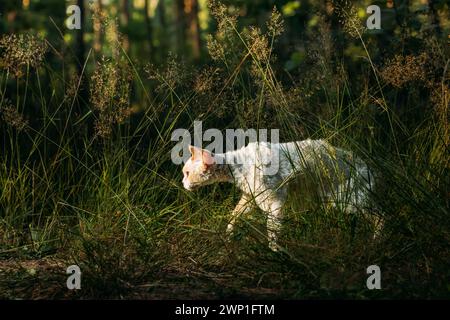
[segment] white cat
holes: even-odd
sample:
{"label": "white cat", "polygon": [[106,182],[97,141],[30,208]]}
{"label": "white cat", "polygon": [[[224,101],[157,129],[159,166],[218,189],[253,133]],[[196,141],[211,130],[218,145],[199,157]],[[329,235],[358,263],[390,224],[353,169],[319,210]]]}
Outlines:
{"label": "white cat", "polygon": [[[192,190],[202,186],[218,182],[233,182],[243,192],[241,198],[233,212],[227,228],[228,233],[232,232],[236,219],[242,214],[252,209],[255,205],[267,214],[267,224],[269,247],[274,251],[278,250],[277,235],[281,226],[282,209],[287,197],[287,187],[296,175],[304,175],[317,179],[318,193],[322,200],[334,206],[341,206],[346,212],[353,212],[364,209],[368,204],[368,197],[373,184],[373,178],[368,166],[351,152],[332,146],[324,140],[309,140],[285,143],[250,143],[245,147],[238,150],[219,154],[213,154],[206,150],[190,146],[191,157],[183,167],[183,185],[188,190]],[[279,169],[274,172],[273,167]]]}

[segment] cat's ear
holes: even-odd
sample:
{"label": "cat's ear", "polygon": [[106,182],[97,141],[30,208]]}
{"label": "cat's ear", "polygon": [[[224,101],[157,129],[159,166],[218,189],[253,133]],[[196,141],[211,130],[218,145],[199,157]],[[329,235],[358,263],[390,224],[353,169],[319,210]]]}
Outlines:
{"label": "cat's ear", "polygon": [[209,166],[215,163],[215,161],[214,157],[209,151],[190,145],[189,146],[189,150],[191,154],[191,158],[193,161],[197,160],[201,160],[202,162],[205,166]]}
{"label": "cat's ear", "polygon": [[191,158],[193,161],[196,160],[201,160],[202,158],[202,149],[199,148],[191,145],[190,144],[188,148],[191,154]]}
{"label": "cat's ear", "polygon": [[206,167],[214,164],[215,162],[214,156],[208,151],[206,150],[202,150],[202,161],[203,163]]}

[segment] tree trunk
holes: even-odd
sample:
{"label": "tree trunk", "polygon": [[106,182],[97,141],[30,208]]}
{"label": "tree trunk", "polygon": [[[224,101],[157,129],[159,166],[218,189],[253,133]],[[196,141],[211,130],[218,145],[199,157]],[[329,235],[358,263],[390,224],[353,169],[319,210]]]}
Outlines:
{"label": "tree trunk", "polygon": [[145,4],[144,8],[145,14],[145,20],[147,31],[147,36],[150,54],[150,58],[152,57],[154,52],[153,41],[153,31],[152,22],[150,18],[149,5],[149,1],[151,0],[145,0]]}
{"label": "tree trunk", "polygon": [[[93,46],[95,53],[100,54],[102,50],[102,41],[103,43],[102,36],[102,28],[101,24],[100,17],[99,18],[94,20],[93,30],[94,34],[94,44]],[[97,4],[96,10],[98,10],[98,14],[100,15],[103,11],[103,5],[102,0],[98,0],[96,6]]]}
{"label": "tree trunk", "polygon": [[87,79],[85,75],[83,75],[83,69],[85,62],[85,53],[84,30],[84,21],[85,11],[84,0],[77,0],[77,5],[79,6],[81,15],[80,19],[81,23],[81,29],[76,31],[76,46],[75,51],[77,63],[76,62],[77,68],[77,72],[80,79],[80,96],[83,100],[87,102],[89,98],[88,89],[88,84]]}
{"label": "tree trunk", "polygon": [[16,3],[14,4],[2,3],[0,6],[0,13],[3,18],[4,15],[5,21],[5,32],[8,33],[14,33],[15,31],[15,23],[18,12],[18,10],[21,10],[21,5],[20,5]]}
{"label": "tree trunk", "polygon": [[401,30],[401,35],[402,41],[407,38],[409,34],[408,23],[407,18],[408,20],[409,12],[409,0],[406,0],[398,3],[394,1],[392,3],[395,13],[395,19],[397,24]]}
{"label": "tree trunk", "polygon": [[198,20],[199,7],[198,0],[185,0],[184,3],[185,7],[185,11],[187,15],[189,35],[190,39],[190,44],[192,52],[194,59],[199,59],[201,52],[201,41],[199,19]]}
{"label": "tree trunk", "polygon": [[158,14],[161,26],[165,31],[166,25],[167,27],[166,20],[166,16],[164,0],[160,0],[157,7]]}
{"label": "tree trunk", "polygon": [[429,13],[432,26],[432,28],[436,33],[438,37],[440,37],[442,33],[442,31],[440,25],[439,17],[437,11],[435,7],[435,1],[433,0],[428,0]]}
{"label": "tree trunk", "polygon": [[160,26],[160,30],[161,30],[159,34],[160,39],[159,44],[159,49],[161,60],[163,60],[164,59],[166,55],[168,42],[169,40],[167,36],[166,29],[167,31],[166,15],[165,4],[164,0],[159,0],[158,7],[157,5],[157,10]]}
{"label": "tree trunk", "polygon": [[184,0],[175,0],[174,3],[175,8],[176,30],[176,41],[177,51],[180,56],[184,55],[185,51],[186,43],[186,18],[184,8]]}
{"label": "tree trunk", "polygon": [[123,36],[123,46],[124,50],[128,52],[130,46],[128,34],[128,29],[130,18],[130,7],[129,9],[130,4],[129,0],[122,0],[120,8],[121,12],[120,16],[120,20],[122,28]]}

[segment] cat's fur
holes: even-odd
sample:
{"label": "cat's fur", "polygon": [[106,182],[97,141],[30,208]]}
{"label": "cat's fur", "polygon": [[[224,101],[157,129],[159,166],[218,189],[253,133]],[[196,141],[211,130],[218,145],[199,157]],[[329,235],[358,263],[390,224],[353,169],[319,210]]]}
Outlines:
{"label": "cat's fur", "polygon": [[[242,192],[242,196],[233,212],[227,231],[231,233],[238,216],[252,209],[255,205],[267,214],[267,225],[269,245],[272,250],[277,250],[277,234],[281,226],[282,208],[287,196],[287,185],[296,175],[306,175],[313,179],[320,180],[318,193],[323,200],[334,206],[341,206],[346,212],[353,212],[364,209],[368,203],[368,196],[373,184],[373,178],[368,166],[351,152],[332,146],[324,140],[309,140],[285,143],[251,143],[247,146],[236,151],[213,155],[209,151],[190,146],[191,157],[183,168],[183,184],[186,189],[192,190],[198,187],[218,182],[233,182]],[[273,175],[273,171],[268,174],[269,164],[278,166],[278,170]]]}

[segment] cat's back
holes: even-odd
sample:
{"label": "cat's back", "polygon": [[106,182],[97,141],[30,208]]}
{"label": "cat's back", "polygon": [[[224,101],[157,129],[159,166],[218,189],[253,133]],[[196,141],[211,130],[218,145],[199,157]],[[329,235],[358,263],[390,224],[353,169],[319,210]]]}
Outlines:
{"label": "cat's back", "polygon": [[332,147],[329,143],[322,139],[316,140],[310,139],[306,139],[306,140],[283,143],[278,144],[278,147],[281,152],[281,161],[286,160],[292,162],[293,160],[296,164],[299,161],[304,162],[308,162],[314,158],[320,157],[322,155],[332,148]]}
{"label": "cat's back", "polygon": [[279,164],[282,169],[288,169],[293,170],[292,166],[297,167],[308,162],[316,160],[317,156],[323,155],[329,152],[333,147],[324,140],[318,140],[306,139],[306,140],[281,143],[259,142],[251,142],[246,146],[235,151],[229,152],[226,154],[228,162],[240,164],[245,167],[250,166],[252,167],[256,165],[259,168],[264,168],[259,164]]}

